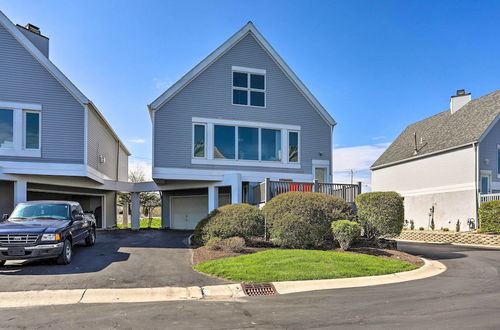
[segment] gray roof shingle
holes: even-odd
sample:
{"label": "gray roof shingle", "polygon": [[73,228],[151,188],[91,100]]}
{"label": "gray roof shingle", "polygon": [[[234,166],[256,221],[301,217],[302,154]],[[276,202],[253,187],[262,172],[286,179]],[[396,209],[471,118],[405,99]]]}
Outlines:
{"label": "gray roof shingle", "polygon": [[[424,155],[458,147],[478,141],[482,135],[500,113],[500,89],[491,93],[470,101],[461,108],[452,114],[450,110],[447,110],[408,126],[388,148],[375,162],[372,166],[372,169],[384,166],[390,164],[422,157]],[[419,151],[415,156],[414,152],[414,133],[416,132]]]}

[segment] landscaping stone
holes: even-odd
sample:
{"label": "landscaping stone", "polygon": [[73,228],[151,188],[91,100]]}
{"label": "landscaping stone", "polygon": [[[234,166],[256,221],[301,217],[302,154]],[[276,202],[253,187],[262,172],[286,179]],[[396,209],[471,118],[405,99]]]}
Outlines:
{"label": "landscaping stone", "polygon": [[484,234],[469,232],[462,232],[458,233],[454,232],[430,231],[410,231],[408,230],[403,232],[395,239],[421,241],[429,242],[448,243],[482,245],[500,246],[500,234]]}

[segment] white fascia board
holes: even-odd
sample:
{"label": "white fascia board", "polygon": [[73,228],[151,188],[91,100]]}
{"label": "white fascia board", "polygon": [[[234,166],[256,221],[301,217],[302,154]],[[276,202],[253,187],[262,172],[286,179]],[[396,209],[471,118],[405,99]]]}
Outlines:
{"label": "white fascia board", "polygon": [[310,103],[320,114],[327,123],[332,126],[336,125],[335,121],[325,108],[319,102],[280,56],[251,22],[249,22],[225,42],[189,71],[179,80],[169,88],[148,106],[148,107],[152,119],[152,113],[158,109],[213,63],[218,59],[249,33],[251,32],[257,41],[268,53]]}
{"label": "white fascia board", "polygon": [[52,163],[28,162],[0,161],[0,171],[4,173],[11,174],[21,174],[44,175],[78,176],[86,176],[86,172],[85,165],[81,164]]}
{"label": "white fascia board", "polygon": [[274,162],[272,161],[245,160],[239,160],[217,159],[210,159],[196,158],[192,158],[191,163],[194,164],[212,165],[227,166],[247,166],[254,167],[277,168],[282,168],[301,169],[301,163],[286,163],[279,161]]}
{"label": "white fascia board", "polygon": [[42,105],[40,104],[25,103],[13,102],[0,101],[0,108],[16,109],[29,110],[42,111]]}
{"label": "white fascia board", "polygon": [[224,125],[228,125],[248,127],[266,128],[273,129],[283,129],[297,131],[301,130],[301,125],[292,125],[277,123],[262,122],[250,121],[232,120],[224,119],[213,118],[197,117],[192,117],[192,123],[207,123]]}
{"label": "white fascia board", "polygon": [[0,23],[40,64],[46,68],[48,72],[52,74],[57,81],[79,102],[83,105],[89,102],[87,98],[60,70],[32,44],[27,37],[18,29],[2,11],[0,11]]}
{"label": "white fascia board", "polygon": [[313,175],[311,174],[290,173],[262,171],[263,172],[255,171],[220,170],[195,169],[181,168],[173,168],[153,167],[153,179],[179,180],[208,181],[224,181],[226,175],[241,174],[242,181],[261,182],[267,177],[271,178],[272,180],[287,179],[302,182],[313,182]]}

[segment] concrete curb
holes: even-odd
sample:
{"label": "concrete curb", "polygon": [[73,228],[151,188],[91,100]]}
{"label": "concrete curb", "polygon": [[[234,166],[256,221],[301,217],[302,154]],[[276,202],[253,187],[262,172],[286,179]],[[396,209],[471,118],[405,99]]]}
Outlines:
{"label": "concrete curb", "polygon": [[[182,287],[129,288],[119,289],[84,289],[0,292],[0,308],[28,307],[72,304],[125,303],[194,300],[225,300],[246,297],[240,284]],[[285,294],[321,290],[372,286],[376,285],[396,283],[426,278],[438,275],[446,270],[446,266],[437,261],[423,259],[425,263],[422,267],[415,270],[386,275],[340,279],[276,282],[272,282],[279,294]]]}
{"label": "concrete curb", "polygon": [[414,240],[394,239],[398,242],[417,243],[423,243],[441,245],[450,245],[466,247],[488,248],[491,249],[500,249],[500,246],[496,245],[492,245],[472,244],[455,243],[449,242],[436,242],[422,241]]}

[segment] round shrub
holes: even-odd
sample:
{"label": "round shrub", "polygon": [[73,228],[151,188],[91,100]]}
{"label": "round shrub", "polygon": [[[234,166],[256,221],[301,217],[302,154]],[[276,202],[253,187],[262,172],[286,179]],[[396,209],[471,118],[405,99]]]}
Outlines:
{"label": "round shrub", "polygon": [[347,250],[350,246],[353,241],[360,236],[361,232],[361,226],[357,223],[352,221],[344,220],[340,220],[338,221],[332,222],[331,226],[334,238],[339,244],[342,250]]}
{"label": "round shrub", "polygon": [[231,238],[223,239],[221,242],[221,248],[226,251],[236,252],[240,252],[244,250],[245,246],[245,240],[241,237],[229,237]]}
{"label": "round shrub", "polygon": [[212,212],[205,218],[199,222],[193,235],[193,241],[197,244],[204,244],[212,238],[217,237],[223,239],[237,236],[242,238],[247,239],[253,236],[260,236],[264,234],[264,218],[259,208],[246,204],[231,204],[220,207]]}
{"label": "round shrub", "polygon": [[222,239],[217,237],[212,237],[214,238],[209,239],[205,245],[206,248],[213,251],[220,250],[222,249]]}
{"label": "round shrub", "polygon": [[321,247],[325,246],[333,241],[333,236],[331,230],[331,222],[343,219],[353,219],[354,215],[350,205],[342,199],[337,197],[321,193],[301,192],[288,192],[277,196],[272,199],[263,207],[263,211],[269,230],[269,234],[272,241],[281,247],[296,248]]}
{"label": "round shrub", "polygon": [[401,233],[404,223],[404,198],[395,192],[371,192],[358,195],[356,198],[356,204],[359,222],[363,228],[366,236],[370,238],[389,236],[396,236]]}
{"label": "round shrub", "polygon": [[480,227],[482,231],[491,232],[500,232],[500,201],[490,201],[482,204],[481,205],[478,212],[479,213]]}

